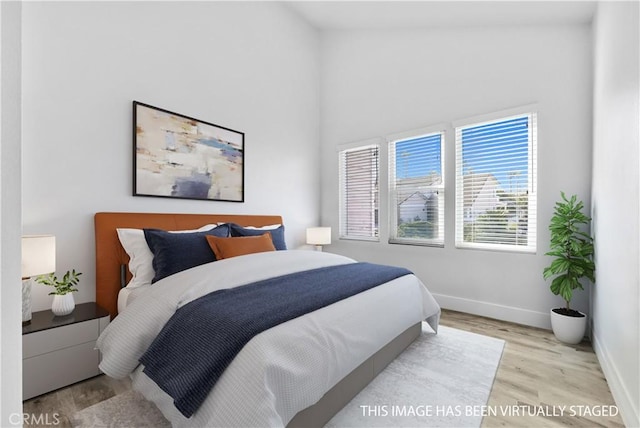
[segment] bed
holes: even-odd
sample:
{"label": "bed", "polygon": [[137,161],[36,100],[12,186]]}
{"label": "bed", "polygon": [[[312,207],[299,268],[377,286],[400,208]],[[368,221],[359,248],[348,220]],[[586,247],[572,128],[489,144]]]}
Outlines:
{"label": "bed", "polygon": [[96,260],[96,302],[109,311],[113,321],[97,341],[103,357],[100,367],[108,375],[115,377],[131,376],[133,387],[156,405],[174,426],[322,426],[376,376],[420,334],[422,321],[426,320],[433,329],[437,330],[440,308],[417,276],[405,275],[264,331],[249,341],[226,369],[197,411],[188,417],[174,406],[174,400],[147,375],[139,359],[174,312],[212,292],[311,269],[340,266],[350,267],[356,261],[336,254],[300,250],[274,251],[239,256],[204,264],[164,277],[146,289],[122,292],[122,285],[131,282],[131,272],[127,269],[130,259],[119,240],[117,229],[136,229],[151,228],[171,231],[198,230],[204,226],[228,223],[260,229],[282,224],[281,216],[123,213],[96,213],[95,218]]}

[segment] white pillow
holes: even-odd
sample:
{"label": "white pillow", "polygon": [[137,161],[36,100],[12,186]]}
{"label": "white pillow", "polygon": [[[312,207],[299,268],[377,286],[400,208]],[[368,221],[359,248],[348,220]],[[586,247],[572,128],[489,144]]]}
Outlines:
{"label": "white pillow", "polygon": [[[150,284],[155,275],[152,263],[153,261],[153,254],[149,248],[142,229],[118,228],[117,233],[120,241],[124,249],[130,258],[128,266],[129,270],[132,274],[132,278],[126,287],[133,288]],[[206,231],[216,228],[218,224],[208,224],[196,229],[190,230],[168,231],[172,233],[186,233]]]}
{"label": "white pillow", "polygon": [[280,224],[273,224],[275,225],[261,226],[263,227],[245,226],[241,226],[246,229],[263,230],[271,230],[279,228],[282,225]]}

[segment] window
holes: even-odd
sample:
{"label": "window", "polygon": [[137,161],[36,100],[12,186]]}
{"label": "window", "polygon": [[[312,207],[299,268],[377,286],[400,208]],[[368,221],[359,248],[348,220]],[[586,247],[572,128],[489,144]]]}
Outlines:
{"label": "window", "polygon": [[379,145],[369,145],[352,149],[342,150],[339,155],[340,169],[340,237],[347,239],[378,240],[379,232],[378,216],[379,196]]}
{"label": "window", "polygon": [[477,122],[456,127],[456,246],[460,247],[535,252],[536,248],[536,155],[537,121],[535,113],[527,113],[487,121]]}
{"label": "window", "polygon": [[394,243],[432,245],[444,246],[444,191],[443,168],[443,152],[444,132],[438,132],[422,135],[400,138],[389,142],[390,190],[390,213],[391,225],[389,242]]}

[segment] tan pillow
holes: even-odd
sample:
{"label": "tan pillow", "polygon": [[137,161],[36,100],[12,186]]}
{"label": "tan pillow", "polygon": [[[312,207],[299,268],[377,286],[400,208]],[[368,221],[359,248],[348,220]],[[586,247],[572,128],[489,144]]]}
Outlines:
{"label": "tan pillow", "polygon": [[210,235],[206,236],[208,243],[215,255],[217,260],[243,255],[261,252],[275,251],[271,236],[269,232],[262,235],[238,237],[218,237]]}

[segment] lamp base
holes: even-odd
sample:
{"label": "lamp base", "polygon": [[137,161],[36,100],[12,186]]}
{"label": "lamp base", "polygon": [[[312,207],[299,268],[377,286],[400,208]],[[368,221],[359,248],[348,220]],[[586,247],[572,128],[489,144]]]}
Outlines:
{"label": "lamp base", "polygon": [[318,251],[322,252],[323,250],[323,249],[322,245],[316,245],[315,248],[316,251]]}
{"label": "lamp base", "polygon": [[32,282],[31,278],[27,278],[22,280],[22,321],[23,325],[30,323],[32,318],[32,313],[31,290]]}

